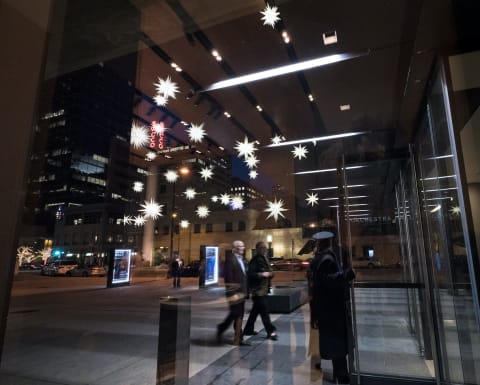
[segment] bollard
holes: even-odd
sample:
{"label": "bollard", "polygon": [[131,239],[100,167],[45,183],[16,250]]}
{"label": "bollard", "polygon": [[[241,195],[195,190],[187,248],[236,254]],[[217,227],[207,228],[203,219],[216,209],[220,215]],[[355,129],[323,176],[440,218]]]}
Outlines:
{"label": "bollard", "polygon": [[188,385],[189,379],[189,351],[190,343],[191,297],[185,297],[177,298],[171,297],[161,298],[160,305],[159,335],[158,340],[157,372],[156,385]]}

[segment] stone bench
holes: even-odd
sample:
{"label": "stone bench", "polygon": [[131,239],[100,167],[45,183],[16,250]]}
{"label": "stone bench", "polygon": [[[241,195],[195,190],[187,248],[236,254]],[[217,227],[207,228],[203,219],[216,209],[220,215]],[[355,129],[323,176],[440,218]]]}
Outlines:
{"label": "stone bench", "polygon": [[289,313],[296,309],[307,302],[308,298],[307,293],[307,288],[305,287],[286,286],[280,285],[272,288],[272,293],[268,295],[268,305],[270,313]]}

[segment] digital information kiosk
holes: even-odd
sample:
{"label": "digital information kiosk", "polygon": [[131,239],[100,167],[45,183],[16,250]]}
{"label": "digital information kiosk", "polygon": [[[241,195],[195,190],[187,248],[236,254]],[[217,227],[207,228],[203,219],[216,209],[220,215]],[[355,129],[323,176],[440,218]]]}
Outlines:
{"label": "digital information kiosk", "polygon": [[110,256],[109,263],[108,278],[107,287],[112,287],[130,284],[130,273],[132,249],[114,249]]}
{"label": "digital information kiosk", "polygon": [[200,258],[201,266],[199,278],[199,287],[205,287],[219,284],[218,283],[219,277],[219,250],[218,246],[203,246],[203,244],[200,248]]}

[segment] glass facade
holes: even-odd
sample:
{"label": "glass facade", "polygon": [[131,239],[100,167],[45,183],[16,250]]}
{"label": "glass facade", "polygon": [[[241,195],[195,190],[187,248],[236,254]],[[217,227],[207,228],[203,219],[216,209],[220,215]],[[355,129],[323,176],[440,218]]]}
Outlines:
{"label": "glass facade", "polygon": [[[336,235],[331,244],[339,268],[355,270],[356,277],[346,294],[348,363],[351,383],[480,384],[480,278],[479,165],[477,146],[480,142],[480,39],[473,16],[480,10],[475,1],[374,1],[362,4],[346,1],[329,4],[307,0],[267,2],[250,0],[159,0],[51,1],[5,0],[0,3],[0,47],[6,70],[0,75],[5,147],[1,154],[3,172],[0,283],[0,383],[11,384],[200,384],[244,383],[253,384],[336,383],[331,358],[317,351],[310,316],[308,274],[316,234],[327,229]],[[224,266],[237,240],[245,242],[245,265],[256,255],[255,245],[262,240],[274,276],[268,284],[267,302],[279,339],[273,340],[259,318],[249,346],[232,346],[228,328],[221,339],[216,328],[228,312]],[[184,270],[180,281],[172,283],[173,265]],[[244,325],[253,303],[247,298]]]}

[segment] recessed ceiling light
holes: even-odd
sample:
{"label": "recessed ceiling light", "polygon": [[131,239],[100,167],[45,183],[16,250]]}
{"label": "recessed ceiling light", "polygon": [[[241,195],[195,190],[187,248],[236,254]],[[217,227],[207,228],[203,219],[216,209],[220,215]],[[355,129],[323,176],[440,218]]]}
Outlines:
{"label": "recessed ceiling light", "polygon": [[312,94],[309,94],[308,97],[310,101],[314,101],[314,98]]}
{"label": "recessed ceiling light", "polygon": [[259,105],[257,105],[256,108],[260,113],[262,110],[261,106]]}
{"label": "recessed ceiling light", "polygon": [[343,104],[345,105],[340,105],[339,107],[340,111],[346,111],[350,110],[351,107],[350,104]]}
{"label": "recessed ceiling light", "polygon": [[323,38],[324,45],[328,45],[337,43],[337,35],[336,31],[330,31],[322,34]]}

